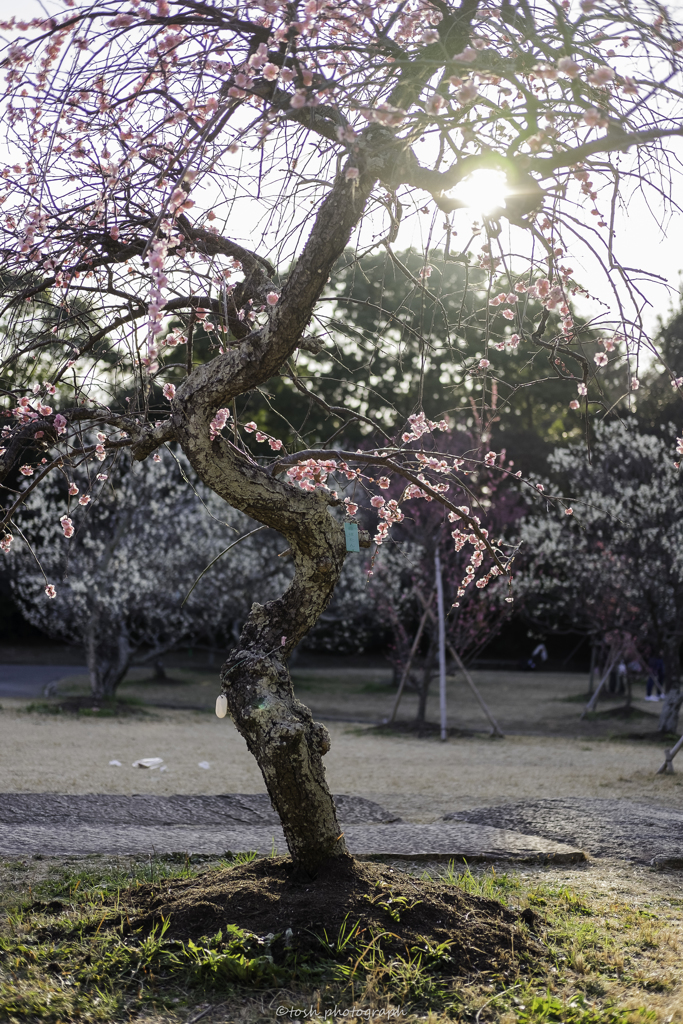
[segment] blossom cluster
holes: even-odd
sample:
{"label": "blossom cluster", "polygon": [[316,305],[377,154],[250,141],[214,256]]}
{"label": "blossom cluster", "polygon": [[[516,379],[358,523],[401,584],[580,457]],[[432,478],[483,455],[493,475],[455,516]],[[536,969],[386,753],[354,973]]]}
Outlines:
{"label": "blossom cluster", "polygon": [[408,422],[410,425],[410,429],[402,434],[402,440],[406,443],[417,440],[426,433],[436,430],[443,431],[447,431],[449,428],[448,420],[444,418],[437,422],[432,421],[427,418],[423,412],[408,416]]}
{"label": "blossom cluster", "polygon": [[216,413],[210,423],[209,430],[209,436],[212,441],[221,435],[222,431],[231,415],[229,408],[221,408]]}
{"label": "blossom cluster", "polygon": [[255,437],[256,441],[261,442],[267,441],[271,449],[275,451],[280,451],[283,447],[283,442],[280,440],[260,430],[255,422],[251,421],[244,426],[245,431],[249,433],[255,433]]}
{"label": "blossom cluster", "polygon": [[[289,468],[286,473],[291,483],[295,483],[304,491],[312,492],[319,488],[329,489],[327,485],[328,477],[344,464],[339,464],[334,460],[317,460],[312,458],[303,461]],[[354,506],[354,511],[349,514],[355,514],[358,506]]]}

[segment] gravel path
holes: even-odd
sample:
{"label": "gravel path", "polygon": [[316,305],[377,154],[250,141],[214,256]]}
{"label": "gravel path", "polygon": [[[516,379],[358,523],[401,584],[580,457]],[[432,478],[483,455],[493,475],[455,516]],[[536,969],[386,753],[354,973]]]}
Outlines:
{"label": "gravel path", "polygon": [[[325,760],[329,783],[334,792],[358,795],[377,802],[394,815],[416,823],[432,823],[447,813],[526,800],[575,798],[622,798],[644,803],[656,802],[683,810],[683,760],[675,776],[654,775],[662,760],[663,745],[562,737],[507,736],[503,741],[474,736],[445,742],[404,735],[379,735],[366,728],[329,722],[332,746]],[[25,713],[18,702],[3,700],[0,715],[0,792],[105,793],[127,795],[145,793],[166,796],[185,794],[265,793],[260,770],[230,720],[196,712],[166,711],[139,718],[79,718]],[[133,769],[133,761],[148,757],[162,757],[167,771]],[[118,759],[120,767],[108,764]]]}
{"label": "gravel path", "polygon": [[49,684],[56,684],[63,678],[83,671],[82,667],[67,665],[14,665],[0,664],[0,698],[23,698],[28,699],[41,697]]}

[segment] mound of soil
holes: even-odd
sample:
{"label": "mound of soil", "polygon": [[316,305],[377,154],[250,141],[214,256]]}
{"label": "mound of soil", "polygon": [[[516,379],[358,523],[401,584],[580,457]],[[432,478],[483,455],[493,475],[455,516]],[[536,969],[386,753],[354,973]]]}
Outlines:
{"label": "mound of soil", "polygon": [[363,944],[383,932],[382,946],[386,952],[406,953],[411,947],[449,943],[450,969],[455,973],[490,971],[501,974],[517,971],[521,962],[543,955],[543,949],[527,932],[528,920],[497,902],[465,893],[458,887],[429,880],[420,880],[382,865],[348,859],[332,861],[313,881],[296,878],[289,858],[271,858],[219,871],[211,871],[190,879],[167,880],[159,885],[144,885],[121,896],[130,929],[146,931],[170,918],[166,939],[187,939],[213,935],[230,923],[262,936],[272,933],[287,934],[286,947],[303,952],[320,951],[322,937],[333,942],[345,921],[347,930],[358,921],[357,942]]}

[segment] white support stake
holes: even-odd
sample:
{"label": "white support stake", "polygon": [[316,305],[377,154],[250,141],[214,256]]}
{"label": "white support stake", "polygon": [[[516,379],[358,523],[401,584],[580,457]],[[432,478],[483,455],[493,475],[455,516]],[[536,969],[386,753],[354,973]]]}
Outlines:
{"label": "white support stake", "polygon": [[446,680],[446,654],[445,631],[445,618],[441,566],[438,549],[435,554],[435,563],[438,619],[439,680],[440,684],[440,710],[441,740],[446,742],[447,736]]}

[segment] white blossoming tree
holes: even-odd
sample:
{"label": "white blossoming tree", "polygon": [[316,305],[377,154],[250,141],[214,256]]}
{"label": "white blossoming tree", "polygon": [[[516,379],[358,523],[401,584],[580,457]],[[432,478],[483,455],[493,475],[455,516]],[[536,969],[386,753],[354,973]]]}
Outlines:
{"label": "white blossoming tree", "polygon": [[[549,374],[566,385],[568,403],[602,402],[599,368],[620,358],[624,398],[637,383],[637,348],[643,341],[640,292],[615,250],[612,213],[634,188],[655,186],[657,203],[668,187],[667,140],[680,134],[682,28],[655,0],[516,3],[494,0],[249,0],[229,6],[217,0],[53,0],[54,16],[3,26],[7,163],[0,171],[1,235],[6,327],[0,361],[6,413],[0,475],[6,482],[4,546],[26,492],[16,493],[17,472],[35,489],[55,469],[129,448],[141,463],[168,441],[178,444],[203,482],[236,509],[284,534],[293,558],[294,579],[279,599],[253,608],[221,676],[232,717],[257,759],[298,869],[309,873],[347,851],[322,768],[330,737],[293,694],[286,659],[328,605],[354,534],[354,488],[377,493],[377,546],[417,500],[437,501],[471,546],[473,561],[459,588],[509,572],[509,554],[492,544],[478,516],[467,512],[467,467],[431,454],[433,423],[424,414],[421,382],[408,425],[390,414],[368,417],[355,401],[333,407],[317,395],[315,372],[344,375],[343,361],[325,364],[325,325],[336,283],[328,280],[345,249],[383,246],[394,261],[393,244],[403,226],[429,215],[428,245],[440,244],[446,259],[461,260],[485,297],[443,322],[438,283],[427,256],[418,275],[403,269],[425,304],[417,331],[424,358],[442,363],[443,412],[461,389],[473,389],[483,423],[498,374],[489,325],[499,316],[509,351],[547,356]],[[615,289],[614,318],[604,320],[604,348],[594,361],[582,348],[583,324],[571,315],[570,298],[580,287],[569,261],[576,252],[594,251]],[[264,431],[246,408],[253,397],[273,403],[283,380],[331,418],[328,444],[307,444],[305,418],[282,426],[289,442]],[[457,342],[466,315],[468,329],[481,331],[483,356],[470,363]],[[355,418],[369,434],[362,452],[343,448],[344,424]],[[374,343],[400,345],[400,330],[391,318]],[[379,500],[392,479],[403,481],[399,499]],[[100,427],[98,443],[80,444],[83,426]],[[469,205],[482,209],[471,231]]]}
{"label": "white blossoming tree", "polygon": [[[150,470],[124,456],[107,472],[90,479],[86,473],[75,473],[67,480],[55,475],[31,493],[16,520],[24,535],[32,536],[31,548],[13,549],[8,564],[14,596],[27,620],[50,635],[84,647],[94,698],[110,698],[126,674],[135,655],[143,651],[148,662],[177,645],[203,639],[225,643],[231,624],[246,621],[252,602],[277,595],[289,582],[277,555],[278,541],[272,532],[249,535],[257,526],[202,485],[191,487],[186,474],[194,475],[187,464],[181,468],[168,452]],[[44,600],[45,578],[57,581],[55,600]],[[219,558],[242,535],[247,539]]]}
{"label": "white blossoming tree", "polygon": [[550,461],[556,486],[572,496],[574,511],[570,522],[561,511],[556,514],[537,507],[521,522],[520,537],[531,561],[519,581],[519,589],[528,594],[529,612],[548,625],[562,621],[583,630],[605,634],[615,629],[631,633],[641,645],[664,657],[666,698],[659,724],[661,731],[675,732],[682,702],[680,653],[683,642],[683,490],[679,470],[671,458],[672,437],[638,433],[637,424],[610,423],[599,426],[589,455],[582,445],[556,450]]}

